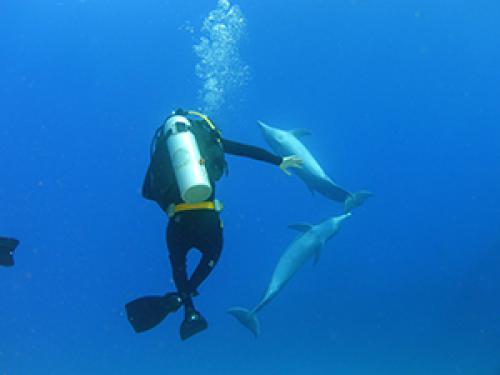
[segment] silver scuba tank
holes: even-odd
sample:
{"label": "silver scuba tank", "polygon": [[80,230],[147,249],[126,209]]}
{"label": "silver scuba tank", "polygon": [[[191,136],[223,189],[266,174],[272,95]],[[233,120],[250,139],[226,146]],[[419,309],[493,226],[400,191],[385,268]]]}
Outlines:
{"label": "silver scuba tank", "polygon": [[165,124],[165,132],[169,134],[166,141],[177,183],[183,201],[187,203],[198,203],[206,200],[212,195],[212,188],[204,162],[201,156],[197,142],[193,134],[189,129],[192,125],[186,117],[178,115],[174,115],[167,120]]}

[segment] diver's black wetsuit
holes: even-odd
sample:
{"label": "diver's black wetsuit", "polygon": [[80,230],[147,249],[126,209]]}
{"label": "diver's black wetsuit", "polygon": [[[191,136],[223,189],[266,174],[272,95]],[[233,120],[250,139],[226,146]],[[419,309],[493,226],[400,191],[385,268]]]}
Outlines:
{"label": "diver's black wetsuit", "polygon": [[[223,245],[223,234],[222,224],[218,212],[205,210],[180,212],[170,219],[167,228],[166,236],[173,273],[174,282],[178,291],[183,297],[184,303],[187,308],[192,307],[191,296],[208,276],[217,262],[221,254]],[[234,155],[247,157],[276,165],[280,165],[282,158],[274,155],[263,149],[256,147],[232,141],[221,139],[224,153]],[[202,258],[189,280],[186,268],[186,260],[187,254],[193,248],[197,248],[202,254]],[[212,180],[213,194],[209,199],[213,200],[215,196],[215,184]],[[176,202],[182,203],[179,193]]]}

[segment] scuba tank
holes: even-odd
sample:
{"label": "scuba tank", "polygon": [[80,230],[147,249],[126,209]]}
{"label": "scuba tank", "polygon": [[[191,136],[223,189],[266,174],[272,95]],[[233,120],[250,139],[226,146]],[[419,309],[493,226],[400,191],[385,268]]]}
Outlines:
{"label": "scuba tank", "polygon": [[163,130],[167,136],[166,139],[167,147],[181,197],[185,203],[196,203],[204,201],[210,197],[212,193],[212,188],[205,164],[205,160],[201,156],[199,148],[196,139],[190,130],[191,124],[189,120],[185,117],[180,115],[174,115],[167,119]]}

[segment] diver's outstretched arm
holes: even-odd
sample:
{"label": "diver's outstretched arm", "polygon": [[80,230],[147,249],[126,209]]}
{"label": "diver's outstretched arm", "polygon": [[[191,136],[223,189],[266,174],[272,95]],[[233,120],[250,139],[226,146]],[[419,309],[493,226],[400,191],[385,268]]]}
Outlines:
{"label": "diver's outstretched arm", "polygon": [[241,143],[225,139],[221,139],[224,151],[229,154],[246,157],[270,163],[279,166],[286,174],[291,175],[287,168],[300,168],[302,164],[302,160],[294,155],[283,157],[277,156],[262,148]]}
{"label": "diver's outstretched arm", "polygon": [[225,139],[221,139],[222,145],[225,153],[233,155],[247,157],[252,159],[266,162],[271,164],[278,165],[282,164],[283,158],[277,156],[262,148],[229,140]]}

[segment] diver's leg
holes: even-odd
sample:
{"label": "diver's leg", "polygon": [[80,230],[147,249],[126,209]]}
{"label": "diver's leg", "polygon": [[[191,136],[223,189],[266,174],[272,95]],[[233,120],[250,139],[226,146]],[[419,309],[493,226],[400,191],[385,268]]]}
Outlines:
{"label": "diver's leg", "polygon": [[180,332],[180,337],[184,340],[206,329],[208,324],[204,317],[195,309],[192,300],[191,295],[209,275],[219,258],[222,248],[222,226],[218,214],[211,211],[206,211],[202,212],[198,212],[196,216],[196,229],[193,233],[194,246],[202,252],[202,257],[189,281],[189,288],[190,294],[184,297],[185,303],[185,318],[181,325]]}
{"label": "diver's leg", "polygon": [[203,226],[197,239],[195,246],[202,254],[202,258],[190,278],[189,283],[190,291],[195,291],[200,286],[213,270],[219,259],[223,248],[223,242],[222,225],[218,214],[212,212],[204,218]]}
{"label": "diver's leg", "polygon": [[181,225],[180,221],[175,219],[170,220],[167,227],[167,244],[169,252],[169,257],[172,270],[172,274],[177,291],[181,296],[190,294],[186,263],[187,253],[192,246],[189,242],[189,236],[187,236]]}

